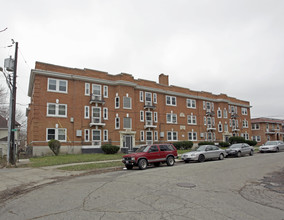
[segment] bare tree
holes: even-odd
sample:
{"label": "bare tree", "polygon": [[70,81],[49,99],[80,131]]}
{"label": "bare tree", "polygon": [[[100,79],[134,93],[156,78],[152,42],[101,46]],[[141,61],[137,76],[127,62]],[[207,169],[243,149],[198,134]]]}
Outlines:
{"label": "bare tree", "polygon": [[9,103],[8,100],[8,92],[1,84],[0,86],[0,115],[5,118],[8,118]]}

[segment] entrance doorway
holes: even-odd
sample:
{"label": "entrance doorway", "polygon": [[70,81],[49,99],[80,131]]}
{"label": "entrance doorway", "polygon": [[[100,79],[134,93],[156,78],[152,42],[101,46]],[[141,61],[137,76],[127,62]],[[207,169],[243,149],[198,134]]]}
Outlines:
{"label": "entrance doorway", "polygon": [[128,151],[133,151],[133,136],[131,135],[124,135],[123,138],[123,147],[128,149]]}

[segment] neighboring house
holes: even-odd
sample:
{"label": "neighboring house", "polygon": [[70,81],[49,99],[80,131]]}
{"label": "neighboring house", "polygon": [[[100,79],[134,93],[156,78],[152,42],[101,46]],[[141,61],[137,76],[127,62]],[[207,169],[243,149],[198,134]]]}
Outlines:
{"label": "neighboring house", "polygon": [[269,118],[262,117],[258,118],[255,118],[251,119],[252,139],[258,142],[258,145],[263,145],[266,141],[281,140],[283,141],[284,133],[283,129],[284,121],[284,120]]}
{"label": "neighboring house", "polygon": [[27,139],[28,145],[33,147],[33,155],[49,154],[48,141],[53,138],[61,141],[62,151],[67,153],[98,152],[102,144],[110,143],[119,146],[123,152],[131,151],[143,144],[183,141],[192,141],[196,144],[201,141],[213,141],[218,142],[227,140],[232,136],[242,136],[247,139],[251,139],[250,118],[250,102],[230,97],[224,94],[217,95],[207,92],[200,92],[180,87],[169,85],[168,75],[160,74],[158,83],[141,79],[135,79],[132,75],[124,73],[113,75],[96,70],[71,68],[36,62],[35,69],[31,70],[28,95],[32,98],[27,111],[28,120]]}
{"label": "neighboring house", "polygon": [[[8,142],[7,144],[8,138],[8,122],[4,117],[0,116],[0,156],[8,155],[7,154],[7,150]],[[19,131],[18,129],[15,133],[15,142],[17,145],[17,141],[19,136]],[[20,125],[20,124],[16,122],[16,127],[19,127]]]}

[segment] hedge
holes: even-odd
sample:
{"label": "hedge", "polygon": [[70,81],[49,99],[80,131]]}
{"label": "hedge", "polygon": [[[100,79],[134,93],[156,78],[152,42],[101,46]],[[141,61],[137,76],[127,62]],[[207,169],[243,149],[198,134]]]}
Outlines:
{"label": "hedge", "polygon": [[193,142],[191,141],[181,141],[177,142],[173,143],[173,144],[177,150],[187,149],[191,149],[193,145]]}
{"label": "hedge", "polygon": [[115,154],[119,151],[120,147],[118,146],[113,145],[109,144],[106,144],[101,146],[102,151],[106,154]]}
{"label": "hedge", "polygon": [[204,145],[215,145],[214,142],[207,141],[203,141],[198,143],[199,146]]}

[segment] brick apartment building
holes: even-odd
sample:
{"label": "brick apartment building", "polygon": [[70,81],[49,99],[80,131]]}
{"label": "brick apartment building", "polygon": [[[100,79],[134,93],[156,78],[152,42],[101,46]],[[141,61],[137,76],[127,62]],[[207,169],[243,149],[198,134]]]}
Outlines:
{"label": "brick apartment building", "polygon": [[130,151],[142,144],[189,140],[195,143],[202,141],[225,141],[232,136],[242,136],[247,139],[251,139],[250,118],[250,102],[230,97],[224,94],[217,95],[207,92],[200,92],[180,87],[169,85],[168,75],[160,74],[158,83],[142,79],[135,79],[132,75],[124,73],[113,75],[101,71],[71,68],[36,62],[35,69],[31,70],[28,94],[31,98],[31,102],[27,110],[28,122],[28,132],[27,136],[28,144],[33,147],[33,155],[47,154],[49,150],[47,142],[51,139],[59,139],[62,143],[62,150],[71,153],[78,153],[86,151],[99,151],[102,144],[109,143],[120,146],[123,152]]}
{"label": "brick apartment building", "polygon": [[281,140],[282,142],[284,139],[284,132],[283,128],[284,124],[284,120],[268,118],[260,117],[262,118],[257,118],[251,119],[252,139],[258,142],[258,146],[263,144],[267,141]]}

